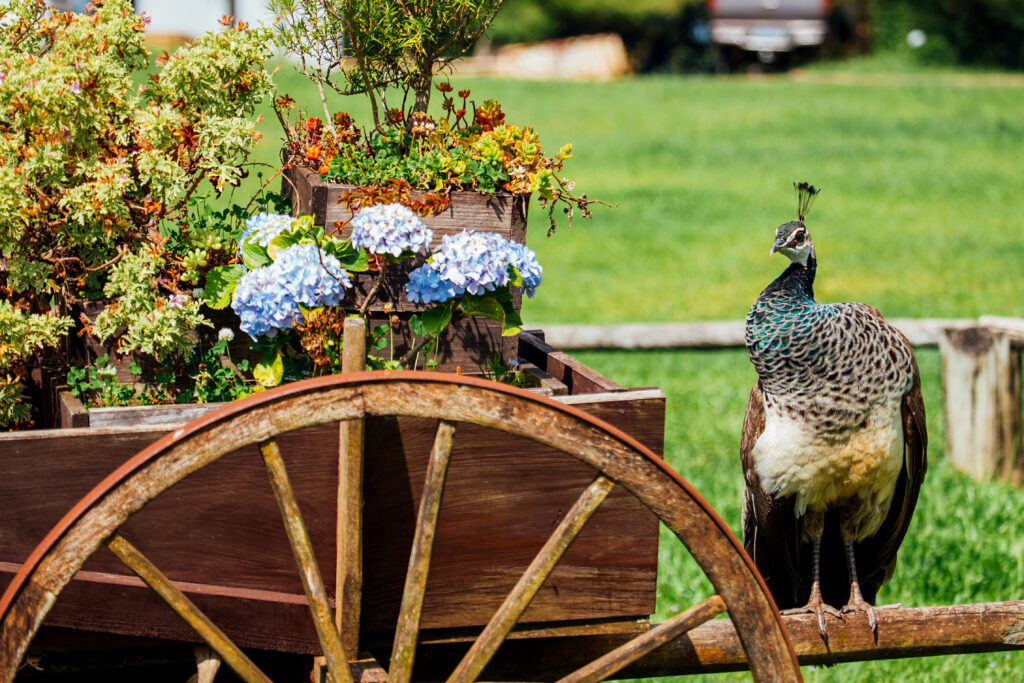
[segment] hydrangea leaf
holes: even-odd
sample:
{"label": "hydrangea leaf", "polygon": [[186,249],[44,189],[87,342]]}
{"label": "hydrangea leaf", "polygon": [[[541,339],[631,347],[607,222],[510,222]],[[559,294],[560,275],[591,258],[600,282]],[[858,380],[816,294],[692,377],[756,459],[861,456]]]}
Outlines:
{"label": "hydrangea leaf", "polygon": [[322,246],[324,252],[332,255],[337,258],[343,268],[351,272],[365,272],[369,267],[369,256],[367,251],[362,248],[357,249],[352,245],[350,241],[344,240],[327,239]]}
{"label": "hydrangea leaf", "polygon": [[436,340],[452,320],[452,307],[449,305],[440,305],[429,309],[423,312],[421,316],[422,326],[424,330],[424,334],[428,334]]}
{"label": "hydrangea leaf", "polygon": [[216,267],[210,270],[207,276],[204,291],[204,295],[209,306],[216,310],[224,309],[231,303],[232,297],[240,279],[244,276],[246,270],[241,264]]}
{"label": "hydrangea leaf", "polygon": [[493,295],[480,296],[467,293],[463,298],[459,306],[467,316],[480,315],[504,323],[505,312],[502,306]]}
{"label": "hydrangea leaf", "polygon": [[301,232],[290,230],[285,230],[272,239],[269,243],[266,250],[267,256],[271,259],[276,259],[279,252],[289,247],[299,243],[303,236]]}
{"label": "hydrangea leaf", "polygon": [[409,320],[409,327],[414,334],[421,337],[429,335],[424,323],[419,315],[412,315]]}
{"label": "hydrangea leaf", "polygon": [[245,265],[248,269],[253,270],[270,264],[272,260],[269,256],[266,249],[253,239],[248,238],[243,242],[242,249],[242,254]]}
{"label": "hydrangea leaf", "polygon": [[522,329],[523,322],[519,314],[515,309],[510,291],[508,287],[500,287],[495,290],[493,295],[502,308],[504,315],[502,322],[503,327],[502,332],[502,336],[514,336],[520,333]]}
{"label": "hydrangea leaf", "polygon": [[253,369],[253,376],[260,384],[266,387],[271,387],[279,385],[283,378],[283,361],[279,350],[274,349],[267,352],[261,360]]}
{"label": "hydrangea leaf", "polygon": [[521,274],[517,268],[513,265],[509,264],[508,268],[509,278],[509,284],[514,286],[523,287],[524,285],[523,279]]}

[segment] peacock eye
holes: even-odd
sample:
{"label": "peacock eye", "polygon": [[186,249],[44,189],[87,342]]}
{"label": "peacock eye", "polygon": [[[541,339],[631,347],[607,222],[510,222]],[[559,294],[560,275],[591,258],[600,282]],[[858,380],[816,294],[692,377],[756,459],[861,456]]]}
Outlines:
{"label": "peacock eye", "polygon": [[796,243],[801,245],[804,241],[805,237],[805,233],[801,232],[796,235]]}

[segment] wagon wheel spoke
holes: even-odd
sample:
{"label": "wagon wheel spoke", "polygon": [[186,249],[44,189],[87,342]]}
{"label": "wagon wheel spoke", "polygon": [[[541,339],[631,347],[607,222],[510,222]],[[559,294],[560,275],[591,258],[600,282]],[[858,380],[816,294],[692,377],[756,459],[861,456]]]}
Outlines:
{"label": "wagon wheel spoke", "polygon": [[327,592],[313,551],[312,544],[276,441],[272,439],[259,443],[260,448],[286,528],[288,539],[294,555],[320,643],[332,677],[335,683],[352,682],[352,677],[330,606]]}
{"label": "wagon wheel spoke", "polygon": [[603,680],[650,653],[659,647],[674,640],[686,632],[708,621],[726,610],[725,601],[716,594],[635,638],[598,659],[559,680],[558,683],[596,683]]}
{"label": "wagon wheel spoke", "polygon": [[455,434],[455,423],[442,420],[438,427],[427,468],[410,559],[388,674],[388,682],[405,683],[410,680],[419,630],[422,608],[442,497]]}
{"label": "wagon wheel spoke", "polygon": [[128,567],[168,604],[190,627],[194,629],[219,656],[244,680],[250,683],[270,683],[270,679],[193,603],[147,558],[136,548],[119,534],[115,534],[105,544],[117,558]]}
{"label": "wagon wheel spoke", "polygon": [[476,679],[496,652],[551,572],[586,523],[601,504],[615,485],[614,481],[601,474],[585,489],[526,570],[510,593],[449,678],[447,683],[470,683]]}

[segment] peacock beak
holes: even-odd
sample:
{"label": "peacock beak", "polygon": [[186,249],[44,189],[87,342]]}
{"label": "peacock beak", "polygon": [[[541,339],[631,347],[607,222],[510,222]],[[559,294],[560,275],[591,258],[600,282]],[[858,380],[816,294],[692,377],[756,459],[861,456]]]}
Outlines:
{"label": "peacock beak", "polygon": [[787,241],[785,235],[780,235],[776,240],[772,246],[768,255],[772,255],[779,251],[787,246]]}

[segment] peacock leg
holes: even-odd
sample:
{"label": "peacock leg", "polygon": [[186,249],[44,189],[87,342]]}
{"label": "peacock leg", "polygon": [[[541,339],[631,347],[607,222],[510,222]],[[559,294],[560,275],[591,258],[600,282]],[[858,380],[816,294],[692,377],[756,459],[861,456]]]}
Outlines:
{"label": "peacock leg", "polygon": [[823,528],[823,515],[808,513],[804,519],[804,533],[810,536],[812,559],[812,582],[810,594],[807,604],[802,607],[783,610],[782,615],[811,613],[816,615],[820,634],[823,640],[827,643],[828,639],[825,624],[824,615],[828,614],[843,620],[843,615],[841,611],[823,601],[820,588],[820,545]]}
{"label": "peacock leg", "polygon": [[866,612],[873,635],[877,641],[877,621],[874,606],[864,599],[860,589],[856,565],[854,546],[852,541],[845,538],[843,540],[851,588],[848,602],[842,609],[843,614],[859,611]]}

